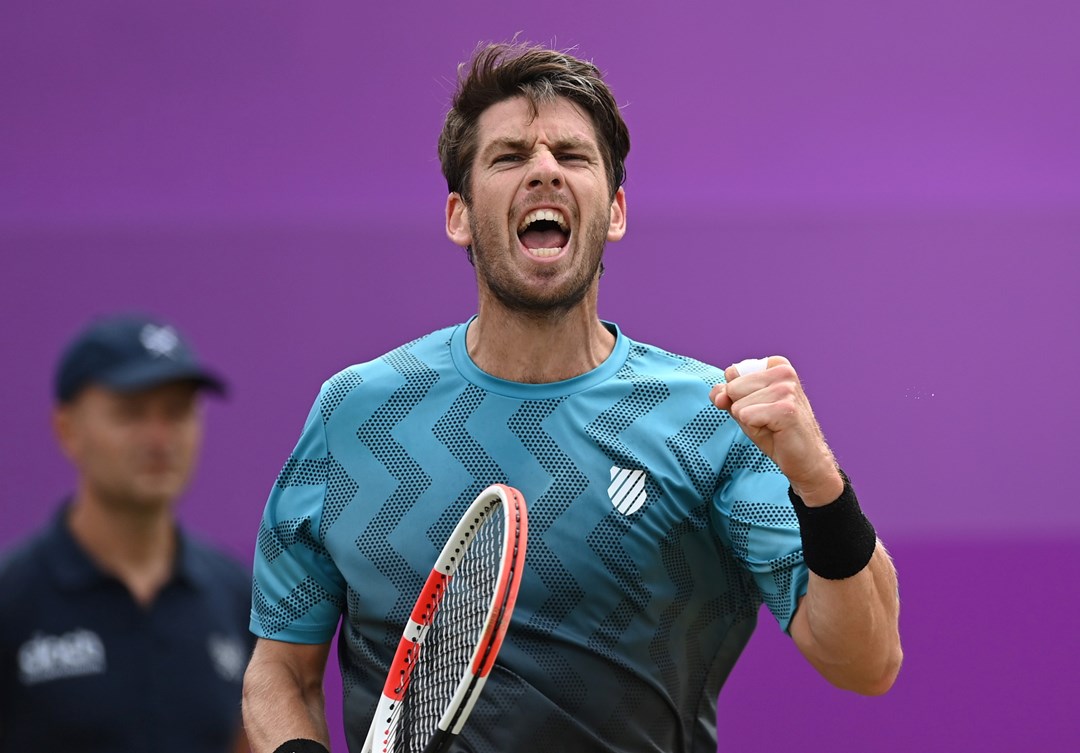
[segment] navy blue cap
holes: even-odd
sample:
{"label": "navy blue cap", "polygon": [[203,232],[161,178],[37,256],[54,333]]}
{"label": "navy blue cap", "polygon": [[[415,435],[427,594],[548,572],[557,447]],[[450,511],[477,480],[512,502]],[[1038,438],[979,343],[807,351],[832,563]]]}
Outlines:
{"label": "navy blue cap", "polygon": [[222,379],[199,363],[194,353],[174,327],[159,320],[137,315],[121,315],[97,320],[75,337],[65,350],[58,365],[55,380],[55,397],[62,403],[71,401],[84,387],[97,384],[118,392],[132,392],[176,381],[190,381],[220,394],[225,393],[225,384]]}

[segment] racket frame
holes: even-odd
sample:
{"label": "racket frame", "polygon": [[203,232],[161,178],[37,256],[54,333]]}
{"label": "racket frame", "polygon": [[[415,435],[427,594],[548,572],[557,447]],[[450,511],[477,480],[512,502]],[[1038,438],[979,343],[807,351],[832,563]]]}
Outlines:
{"label": "racket frame", "polygon": [[475,533],[493,513],[503,516],[505,524],[498,579],[488,607],[488,612],[466,669],[424,752],[435,753],[442,750],[459,734],[475,704],[494,664],[506,634],[518,592],[525,559],[527,535],[527,513],[524,498],[518,490],[505,484],[493,484],[482,491],[468,507],[448,538],[421,590],[399,642],[363,748],[364,753],[375,750],[375,740],[387,740],[395,720],[395,709],[404,699],[423,644],[451,580],[475,538]]}

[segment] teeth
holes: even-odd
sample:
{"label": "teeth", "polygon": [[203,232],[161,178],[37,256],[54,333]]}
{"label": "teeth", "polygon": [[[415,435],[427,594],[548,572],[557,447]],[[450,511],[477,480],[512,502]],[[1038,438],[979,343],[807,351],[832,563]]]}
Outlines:
{"label": "teeth", "polygon": [[528,253],[534,256],[543,258],[555,256],[563,249],[557,248],[545,248],[543,249],[528,249]]}
{"label": "teeth", "polygon": [[524,217],[519,225],[518,230],[519,234],[525,231],[529,225],[535,222],[543,220],[550,221],[557,223],[564,232],[569,232],[569,227],[563,215],[560,211],[551,209],[538,209],[529,213]]}

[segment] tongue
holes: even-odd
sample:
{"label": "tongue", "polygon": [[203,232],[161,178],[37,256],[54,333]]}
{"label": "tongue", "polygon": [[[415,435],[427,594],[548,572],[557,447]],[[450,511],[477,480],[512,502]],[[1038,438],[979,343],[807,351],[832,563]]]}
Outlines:
{"label": "tongue", "polygon": [[560,230],[556,228],[552,229],[533,229],[529,228],[519,237],[525,247],[532,249],[561,248],[567,243],[567,236]]}

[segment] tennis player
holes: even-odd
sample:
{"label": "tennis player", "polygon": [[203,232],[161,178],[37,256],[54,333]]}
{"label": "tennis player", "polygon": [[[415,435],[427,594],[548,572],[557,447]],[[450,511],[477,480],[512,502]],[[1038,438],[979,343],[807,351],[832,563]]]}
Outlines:
{"label": "tennis player", "polygon": [[717,751],[716,694],[753,631],[762,602],[806,658],[831,684],[866,695],[888,691],[901,665],[895,568],[820,431],[795,369],[780,355],[720,369],[638,341],[598,316],[597,299],[605,243],[621,240],[627,228],[624,165],[630,138],[612,95],[593,64],[541,47],[493,45],[484,48],[464,67],[438,146],[447,186],[446,233],[473,263],[479,292],[477,315],[335,375],[321,387],[298,443],[273,486],[259,530],[251,627],[260,638],[246,676],[244,710],[249,738],[257,753],[321,753],[329,743],[321,688],[330,642],[339,626],[345,725],[351,751],[359,751],[403,625],[448,530],[477,492],[495,481],[518,487],[529,502],[529,551],[513,622],[492,676],[453,750],[493,753],[512,751]]}

